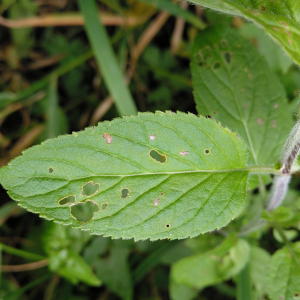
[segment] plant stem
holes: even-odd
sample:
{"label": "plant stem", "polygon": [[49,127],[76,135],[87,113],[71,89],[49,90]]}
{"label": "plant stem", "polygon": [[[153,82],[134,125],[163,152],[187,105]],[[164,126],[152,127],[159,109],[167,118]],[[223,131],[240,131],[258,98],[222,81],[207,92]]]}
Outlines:
{"label": "plant stem", "polygon": [[33,260],[42,260],[47,259],[45,258],[47,257],[32,253],[22,250],[17,249],[6,245],[2,243],[0,243],[0,249],[5,252],[16,256],[22,257],[26,259]]}
{"label": "plant stem", "polygon": [[267,210],[271,211],[277,208],[281,204],[285,197],[289,184],[291,178],[291,174],[292,166],[298,155],[300,148],[300,121],[298,120],[294,126],[287,139],[282,151],[280,162],[282,166],[280,170],[280,175],[275,177],[269,199],[268,198],[267,205]]}

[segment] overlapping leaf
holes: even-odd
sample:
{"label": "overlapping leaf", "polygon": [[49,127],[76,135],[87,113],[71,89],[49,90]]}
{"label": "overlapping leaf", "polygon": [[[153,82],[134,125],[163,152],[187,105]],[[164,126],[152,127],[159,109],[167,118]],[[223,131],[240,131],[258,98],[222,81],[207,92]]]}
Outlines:
{"label": "overlapping leaf", "polygon": [[268,1],[262,0],[248,1],[250,0],[191,0],[189,1],[209,8],[231,14],[242,16],[262,26],[269,35],[276,40],[293,59],[300,65],[300,2],[296,0]]}
{"label": "overlapping leaf", "polygon": [[268,274],[268,292],[271,300],[290,299],[300,299],[300,266],[299,262],[300,258],[300,242],[293,244],[293,250],[297,258],[298,262],[295,261],[295,259],[287,247],[279,250],[272,256],[270,263]]}
{"label": "overlapping leaf", "polygon": [[236,31],[225,28],[211,28],[201,33],[196,39],[193,46],[191,66],[194,88],[194,94],[198,112],[203,115],[210,115],[233,130],[237,131],[244,140],[249,150],[248,165],[272,165],[278,160],[283,145],[292,125],[291,117],[288,111],[283,109],[287,104],[284,90],[276,76],[272,72],[264,59],[250,42],[241,37]]}
{"label": "overlapping leaf", "polygon": [[200,289],[220,282],[228,279],[240,272],[249,260],[250,249],[249,245],[245,240],[237,239],[231,236],[220,245],[214,249],[205,253],[184,258],[174,264],[171,273],[172,281],[176,284],[182,284]]}
{"label": "overlapping leaf", "polygon": [[0,170],[0,180],[13,199],[19,201],[20,205],[47,218],[87,230],[94,234],[101,234],[115,238],[156,239],[168,238],[173,239],[193,236],[222,227],[238,215],[244,205],[246,184],[248,172],[245,166],[247,154],[242,140],[236,135],[212,120],[190,114],[165,112],[153,114],[147,113],[141,114],[137,117],[127,117],[109,122],[100,123],[97,127],[88,128],[84,131],[52,139],[32,148]]}

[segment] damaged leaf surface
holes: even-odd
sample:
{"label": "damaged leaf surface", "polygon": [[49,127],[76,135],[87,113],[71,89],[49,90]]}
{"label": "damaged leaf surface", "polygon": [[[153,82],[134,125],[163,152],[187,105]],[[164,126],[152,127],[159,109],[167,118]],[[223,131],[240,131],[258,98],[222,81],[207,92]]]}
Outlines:
{"label": "damaged leaf surface", "polygon": [[[88,128],[83,131],[48,140],[25,151],[22,155],[0,170],[0,182],[8,190],[11,197],[19,202],[21,206],[44,217],[66,225],[71,224],[75,227],[79,227],[92,233],[117,238],[133,238],[140,240],[149,238],[153,240],[166,238],[179,239],[197,235],[223,227],[239,214],[244,204],[248,172],[245,166],[247,155],[243,141],[236,135],[212,120],[190,114],[166,112],[157,112],[156,114],[144,113],[134,116],[101,123],[96,127]],[[65,200],[71,195],[72,201]]]}

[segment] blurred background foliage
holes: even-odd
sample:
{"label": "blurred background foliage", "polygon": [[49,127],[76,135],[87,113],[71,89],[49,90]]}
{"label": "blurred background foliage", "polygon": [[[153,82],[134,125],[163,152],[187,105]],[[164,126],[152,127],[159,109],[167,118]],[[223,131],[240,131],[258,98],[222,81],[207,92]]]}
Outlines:
{"label": "blurred background foliage", "polygon": [[[252,218],[261,208],[255,191],[248,198],[249,205],[238,218],[221,231],[207,234],[191,239],[177,241],[137,242],[130,240],[114,240],[67,227],[45,220],[18,207],[0,185],[0,238],[1,262],[0,299],[42,299],[46,300],[125,299],[235,299],[236,291],[235,281],[224,278],[224,282],[212,282],[209,287],[198,290],[184,286],[171,287],[169,276],[171,266],[178,260],[193,254],[201,254],[214,248],[221,243],[229,232],[235,231]],[[84,18],[76,0],[1,0],[0,8],[0,166],[5,165],[25,149],[48,138],[80,130],[103,120],[110,120],[121,115],[122,111],[115,106],[105,75],[97,60],[98,49],[90,46],[90,41],[83,26]],[[291,116],[296,111],[300,78],[300,71],[275,43],[259,28],[240,18],[228,16],[182,2],[164,0],[98,0],[97,4],[102,21],[117,59],[117,63],[128,86],[138,111],[170,110],[196,113],[189,66],[191,49],[194,37],[208,26],[218,25],[234,27],[254,44],[266,59],[285,87],[290,106]],[[264,277],[260,276],[259,268],[267,264],[271,253],[282,247],[282,241],[276,230],[267,229],[248,233],[248,238],[252,246],[251,254],[254,258],[251,267],[258,299],[265,299]],[[300,205],[299,180],[296,176],[284,205],[273,217],[287,229],[286,236],[291,240],[298,240],[299,226],[296,222]],[[121,83],[111,78],[111,84],[118,87]]]}

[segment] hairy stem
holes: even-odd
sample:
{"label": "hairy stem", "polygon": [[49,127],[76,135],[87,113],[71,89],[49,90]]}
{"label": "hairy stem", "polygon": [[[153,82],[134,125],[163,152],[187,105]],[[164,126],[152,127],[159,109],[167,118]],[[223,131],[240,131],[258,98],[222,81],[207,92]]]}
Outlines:
{"label": "hairy stem", "polygon": [[297,157],[300,149],[300,121],[298,120],[291,131],[283,148],[282,154],[280,160],[282,166],[280,170],[280,175],[275,177],[271,191],[270,196],[267,202],[267,210],[271,211],[277,208],[281,204],[285,197],[291,178],[291,172],[293,164]]}

